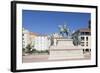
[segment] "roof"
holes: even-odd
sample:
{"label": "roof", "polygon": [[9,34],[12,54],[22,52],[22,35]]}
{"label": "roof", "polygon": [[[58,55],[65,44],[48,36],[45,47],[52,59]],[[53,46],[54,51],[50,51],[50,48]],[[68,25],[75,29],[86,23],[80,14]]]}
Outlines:
{"label": "roof", "polygon": [[29,32],[30,35],[36,35],[37,37],[38,34],[33,32]]}
{"label": "roof", "polygon": [[72,34],[73,36],[75,33],[84,32],[91,32],[91,29],[87,28],[82,28],[80,29],[79,29]]}
{"label": "roof", "polygon": [[91,32],[91,29],[87,28],[82,28],[84,29],[79,29],[80,32]]}

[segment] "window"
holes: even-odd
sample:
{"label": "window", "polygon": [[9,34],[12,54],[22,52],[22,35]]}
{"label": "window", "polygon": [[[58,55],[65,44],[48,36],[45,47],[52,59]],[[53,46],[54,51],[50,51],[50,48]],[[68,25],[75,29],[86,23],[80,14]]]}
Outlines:
{"label": "window", "polygon": [[81,32],[81,35],[84,35],[84,32]]}
{"label": "window", "polygon": [[89,52],[89,49],[88,48],[84,51]]}
{"label": "window", "polygon": [[81,46],[84,46],[84,42],[81,42]]}
{"label": "window", "polygon": [[86,37],[86,41],[88,41],[88,37]]}
{"label": "window", "polygon": [[90,35],[90,32],[85,32],[85,35]]}
{"label": "window", "polygon": [[24,34],[21,35],[24,36]]}
{"label": "window", "polygon": [[84,37],[81,37],[81,41],[84,41]]}
{"label": "window", "polygon": [[24,40],[24,38],[21,39]]}
{"label": "window", "polygon": [[86,42],[86,46],[88,46],[88,42]]}
{"label": "window", "polygon": [[91,52],[91,49],[90,50]]}
{"label": "window", "polygon": [[85,49],[83,49],[83,55],[85,53]]}
{"label": "window", "polygon": [[91,35],[91,33],[89,32],[81,32],[81,35]]}

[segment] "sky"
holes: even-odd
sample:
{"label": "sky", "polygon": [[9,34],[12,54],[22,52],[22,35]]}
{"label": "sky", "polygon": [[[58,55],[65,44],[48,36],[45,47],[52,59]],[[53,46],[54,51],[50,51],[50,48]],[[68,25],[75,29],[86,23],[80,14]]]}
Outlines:
{"label": "sky", "polygon": [[70,31],[74,31],[79,29],[82,28],[87,28],[88,26],[88,22],[91,18],[91,14],[89,13],[84,13],[68,12],[64,12],[48,11],[43,11],[27,10],[23,10],[22,13],[22,24],[23,28],[24,28],[30,31],[31,32],[37,33],[40,34],[47,34],[45,35],[55,33],[59,33],[59,29],[58,27],[59,25],[63,25],[66,24]]}

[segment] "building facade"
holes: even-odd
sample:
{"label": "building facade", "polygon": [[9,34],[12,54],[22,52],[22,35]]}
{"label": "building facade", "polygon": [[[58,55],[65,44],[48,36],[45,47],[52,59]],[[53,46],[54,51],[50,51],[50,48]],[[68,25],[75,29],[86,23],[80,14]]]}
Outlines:
{"label": "building facade", "polygon": [[31,43],[30,38],[30,36],[29,31],[24,28],[23,27],[22,36],[22,42],[23,48],[26,48],[27,45]]}
{"label": "building facade", "polygon": [[73,33],[72,36],[73,40],[73,44],[77,46],[81,46],[82,50],[83,48],[83,53],[90,52],[91,50],[91,30],[88,28],[83,28],[85,29],[80,29]]}
{"label": "building facade", "polygon": [[49,36],[39,35],[35,33],[31,32],[30,32],[24,28],[23,27],[22,38],[22,42],[23,48],[26,48],[29,44],[33,50],[34,49],[41,51],[44,50],[49,50],[50,45],[51,43],[50,38],[47,37]]}
{"label": "building facade", "polygon": [[31,32],[29,32],[29,37],[30,35],[29,40],[30,38],[30,44],[32,48],[33,50],[35,45],[34,39],[35,41],[35,37],[39,36],[38,35],[38,34]]}
{"label": "building facade", "polygon": [[51,43],[50,39],[46,36],[37,36],[39,37],[35,37],[34,42],[35,45],[34,46],[35,49],[40,51],[45,50],[49,50],[50,45]]}

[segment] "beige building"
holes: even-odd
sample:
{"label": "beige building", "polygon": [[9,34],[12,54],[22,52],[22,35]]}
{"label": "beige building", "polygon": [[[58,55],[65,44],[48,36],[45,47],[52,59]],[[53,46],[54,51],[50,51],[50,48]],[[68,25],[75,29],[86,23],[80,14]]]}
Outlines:
{"label": "beige building", "polygon": [[23,48],[26,48],[27,45],[30,44],[30,36],[29,31],[24,28],[23,27],[22,36],[22,42]]}
{"label": "beige building", "polygon": [[48,50],[50,46],[51,42],[49,38],[47,37],[49,36],[44,35],[40,36],[42,35],[35,37],[34,42],[35,45],[34,46],[35,49],[40,51],[44,50]]}
{"label": "beige building", "polygon": [[29,43],[31,46],[34,45],[34,38],[38,36],[36,33],[30,32],[24,28],[23,29],[22,38],[23,44],[23,48],[27,48],[26,47]]}
{"label": "beige building", "polygon": [[33,46],[34,48],[35,42],[34,44],[35,40],[35,37],[39,36],[38,35],[38,34],[31,32],[29,32],[29,34],[30,38],[29,36],[31,46]]}
{"label": "beige building", "polygon": [[82,50],[83,48],[83,53],[86,53],[91,51],[91,30],[88,28],[83,28],[85,29],[80,29],[73,33],[72,37],[73,39],[73,44],[77,46],[81,46]]}

